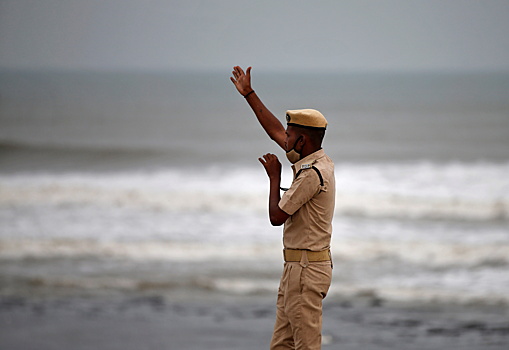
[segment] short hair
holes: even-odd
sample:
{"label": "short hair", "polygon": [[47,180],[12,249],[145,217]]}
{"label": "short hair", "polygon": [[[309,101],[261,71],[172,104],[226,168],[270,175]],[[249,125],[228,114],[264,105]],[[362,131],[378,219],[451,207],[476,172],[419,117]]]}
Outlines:
{"label": "short hair", "polygon": [[321,145],[323,141],[325,134],[325,129],[306,128],[304,127],[294,126],[294,127],[299,129],[299,133],[301,134],[305,134],[311,141],[313,143],[317,145]]}

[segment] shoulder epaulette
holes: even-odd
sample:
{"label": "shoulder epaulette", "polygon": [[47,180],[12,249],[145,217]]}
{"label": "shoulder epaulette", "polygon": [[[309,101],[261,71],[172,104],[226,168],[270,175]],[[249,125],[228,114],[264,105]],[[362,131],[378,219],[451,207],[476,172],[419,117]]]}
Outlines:
{"label": "shoulder epaulette", "polygon": [[[324,184],[323,178],[318,168],[315,167],[310,164],[303,164],[302,166],[301,164],[301,169],[296,173],[295,178],[296,180],[303,170],[310,169],[310,168],[314,170],[317,174],[320,180],[320,184],[323,188]],[[279,188],[283,191],[286,191],[290,189],[281,187]]]}
{"label": "shoulder epaulette", "polygon": [[320,185],[323,186],[324,186],[324,183],[323,178],[319,170],[314,166],[309,166],[311,167],[304,168],[300,167],[302,168],[296,173],[295,179],[299,176],[302,171],[306,169],[311,168],[316,172],[320,180]]}

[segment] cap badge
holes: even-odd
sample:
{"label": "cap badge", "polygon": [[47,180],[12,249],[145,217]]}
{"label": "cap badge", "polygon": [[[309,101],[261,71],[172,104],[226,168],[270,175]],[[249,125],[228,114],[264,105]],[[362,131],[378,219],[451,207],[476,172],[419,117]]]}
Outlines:
{"label": "cap badge", "polygon": [[301,169],[308,169],[312,167],[312,165],[310,164],[302,164],[301,167]]}

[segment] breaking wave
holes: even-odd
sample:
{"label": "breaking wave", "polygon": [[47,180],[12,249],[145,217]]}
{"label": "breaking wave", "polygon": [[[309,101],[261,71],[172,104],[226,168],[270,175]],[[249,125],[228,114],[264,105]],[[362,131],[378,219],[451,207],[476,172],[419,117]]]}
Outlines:
{"label": "breaking wave", "polygon": [[[97,293],[112,292],[151,292],[170,293],[179,290],[214,292],[238,295],[271,295],[276,291],[281,270],[281,253],[279,245],[265,244],[230,245],[205,243],[183,243],[152,241],[110,241],[63,239],[30,240],[26,239],[5,239],[0,241],[0,255],[3,266],[17,266],[36,264],[45,267],[38,273],[36,268],[10,279],[9,290],[26,290],[32,293],[36,290],[79,290]],[[339,238],[334,243],[333,253],[335,268],[329,297],[344,299],[359,298],[374,301],[378,300],[402,302],[445,303],[491,305],[509,305],[509,296],[506,292],[509,284],[509,244],[487,244],[483,246],[461,243],[456,244],[415,242],[403,243],[384,242],[365,240],[360,242]]]}
{"label": "breaking wave", "polygon": [[[150,172],[130,172],[106,174],[78,173],[51,174],[47,173],[0,175],[0,205],[63,204],[73,203],[125,207],[131,206],[173,211],[197,210],[214,212],[229,211],[266,211],[267,180],[259,168],[228,169],[211,167],[207,169],[169,169]],[[421,163],[383,164],[337,164],[336,169],[337,192],[336,213],[372,217],[428,218],[488,220],[500,219],[507,220],[509,216],[509,163],[461,163],[439,164],[420,162]],[[290,183],[291,179],[284,173],[283,183]]]}

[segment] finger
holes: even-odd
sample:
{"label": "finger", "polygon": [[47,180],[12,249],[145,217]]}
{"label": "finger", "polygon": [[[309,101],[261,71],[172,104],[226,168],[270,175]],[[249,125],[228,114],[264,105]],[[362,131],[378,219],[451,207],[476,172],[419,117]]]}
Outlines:
{"label": "finger", "polygon": [[263,167],[267,170],[268,166],[268,163],[261,158],[259,158],[259,160]]}
{"label": "finger", "polygon": [[250,67],[252,66],[248,67],[246,71],[246,75],[250,78],[250,74],[252,67]]}

